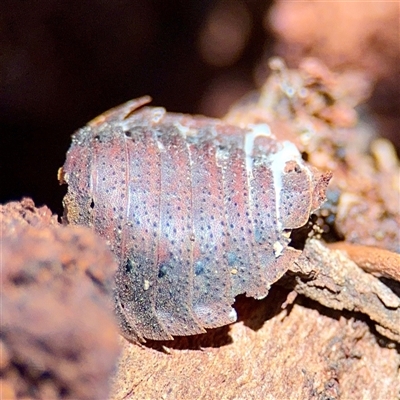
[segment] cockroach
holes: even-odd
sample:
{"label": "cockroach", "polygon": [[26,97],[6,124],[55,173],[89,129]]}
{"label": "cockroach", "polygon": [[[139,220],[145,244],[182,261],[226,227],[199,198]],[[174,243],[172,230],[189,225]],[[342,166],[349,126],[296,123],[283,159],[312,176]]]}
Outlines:
{"label": "cockroach", "polygon": [[116,277],[115,306],[123,334],[134,341],[169,340],[174,337],[204,333],[205,329],[223,326],[236,321],[236,312],[232,307],[235,297],[240,294],[260,299],[267,295],[271,285],[279,279],[297,259],[301,252],[289,246],[291,230],[306,225],[310,215],[323,201],[329,177],[316,171],[305,163],[295,145],[287,141],[279,141],[265,124],[237,127],[217,119],[166,112],[164,108],[143,106],[150,100],[145,97],[128,102],[103,114],[75,133],[64,165],[59,172],[61,181],[68,184],[68,192],[64,198],[65,218],[68,223],[89,226],[107,240],[118,261],[119,267]]}

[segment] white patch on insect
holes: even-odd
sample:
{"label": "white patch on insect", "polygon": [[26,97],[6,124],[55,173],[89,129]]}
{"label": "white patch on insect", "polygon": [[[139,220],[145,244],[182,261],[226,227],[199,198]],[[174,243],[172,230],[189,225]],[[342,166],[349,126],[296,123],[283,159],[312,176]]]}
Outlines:
{"label": "white patch on insect", "polygon": [[162,142],[161,143],[158,139],[157,142],[157,146],[160,151],[163,152],[165,151],[165,147]]}
{"label": "white patch on insect", "polygon": [[246,157],[246,169],[248,174],[251,174],[253,165],[253,155],[254,145],[256,138],[261,136],[270,138],[272,136],[270,128],[267,124],[258,124],[256,125],[250,125],[251,130],[245,136],[244,145],[244,149]]}
{"label": "white patch on insect", "polygon": [[144,289],[146,292],[150,287],[150,282],[148,280],[144,280],[143,290]]}
{"label": "white patch on insect", "polygon": [[227,150],[225,148],[217,147],[216,152],[216,161],[218,166],[220,167],[223,165],[223,161],[225,161],[229,159],[229,154]]}
{"label": "white patch on insect", "polygon": [[190,127],[182,125],[180,122],[176,121],[174,121],[173,125],[176,127],[183,136],[185,138],[197,135],[198,130],[190,128]]}
{"label": "white patch on insect", "polygon": [[275,258],[278,258],[283,252],[284,247],[283,246],[279,241],[276,241],[273,246],[274,254],[275,254]]}
{"label": "white patch on insect", "polygon": [[151,122],[156,124],[159,123],[166,113],[166,112],[165,108],[161,107],[155,107],[157,108],[153,108],[151,112]]}
{"label": "white patch on insect", "polygon": [[[245,135],[244,143],[245,159],[246,164],[247,186],[249,189],[251,186],[251,181],[253,178],[253,152],[256,138],[261,136],[270,138],[272,136],[270,128],[267,124],[259,124],[255,125],[251,125],[249,126],[251,130]],[[248,198],[249,206],[249,210],[251,210],[253,206],[253,200],[249,190],[249,200]]]}
{"label": "white patch on insect", "polygon": [[296,146],[292,143],[288,141],[281,142],[281,149],[274,153],[270,154],[267,156],[273,175],[275,193],[276,211],[276,217],[279,231],[282,229],[282,225],[280,213],[281,192],[283,188],[283,176],[285,168],[286,163],[290,161],[296,161],[300,166],[302,163],[301,155]]}

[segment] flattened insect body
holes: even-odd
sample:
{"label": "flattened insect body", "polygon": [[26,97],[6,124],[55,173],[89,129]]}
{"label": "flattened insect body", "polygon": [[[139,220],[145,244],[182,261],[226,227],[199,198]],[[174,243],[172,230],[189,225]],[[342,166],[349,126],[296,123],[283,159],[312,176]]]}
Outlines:
{"label": "flattened insect body", "polygon": [[176,336],[203,333],[205,329],[226,325],[236,320],[236,313],[232,306],[235,296],[242,293],[257,298],[265,298],[271,285],[283,275],[300,254],[289,246],[290,230],[304,225],[308,220],[310,213],[320,205],[329,178],[309,169],[292,143],[277,141],[265,124],[242,129],[213,119],[166,113],[164,109],[148,107],[136,110],[145,100],[139,99],[112,110],[97,118],[75,134],[61,175],[69,186],[64,202],[66,219],[71,223],[90,225],[108,241],[119,262],[115,294],[116,310],[124,334],[134,340],[154,339],[165,340]]}

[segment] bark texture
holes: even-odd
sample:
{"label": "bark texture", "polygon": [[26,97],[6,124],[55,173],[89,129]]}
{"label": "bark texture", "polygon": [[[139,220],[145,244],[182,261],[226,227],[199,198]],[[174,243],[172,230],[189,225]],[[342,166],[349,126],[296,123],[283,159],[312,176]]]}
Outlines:
{"label": "bark texture", "polygon": [[267,298],[261,301],[241,297],[236,303],[240,321],[230,326],[213,330],[204,335],[177,339],[173,342],[152,342],[142,348],[121,339],[123,348],[118,371],[114,381],[112,399],[216,399],[393,399],[400,398],[400,377],[399,372],[400,358],[399,349],[380,337],[361,315],[329,310],[300,296],[294,302],[281,309],[289,292],[275,288]]}
{"label": "bark texture", "polygon": [[109,382],[119,351],[117,330],[112,311],[111,295],[116,264],[104,241],[93,234],[89,229],[82,227],[63,227],[57,223],[57,219],[46,206],[37,209],[31,199],[25,199],[21,202],[14,202],[0,207],[1,229],[1,306],[0,350],[0,398],[9,400],[22,398],[47,399],[98,399],[107,397]]}

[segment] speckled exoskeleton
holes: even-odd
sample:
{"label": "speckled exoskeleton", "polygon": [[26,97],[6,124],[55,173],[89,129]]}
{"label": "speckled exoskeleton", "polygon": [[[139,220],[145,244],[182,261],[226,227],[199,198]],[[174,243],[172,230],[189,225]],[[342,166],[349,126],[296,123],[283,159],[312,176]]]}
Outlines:
{"label": "speckled exoskeleton", "polygon": [[306,165],[296,147],[290,142],[277,140],[267,125],[233,126],[216,119],[168,113],[162,108],[142,107],[149,98],[141,98],[127,103],[98,117],[76,133],[61,172],[61,181],[68,183],[68,192],[64,200],[66,220],[70,223],[88,225],[107,240],[119,263],[116,279],[115,304],[123,333],[132,340],[141,341],[145,339],[166,340],[176,336],[204,333],[205,329],[226,325],[236,320],[236,313],[232,306],[235,296],[242,293],[258,299],[266,296],[272,283],[276,282],[299,256],[300,251],[289,246],[291,230],[305,225],[311,213],[321,205],[329,178]]}

